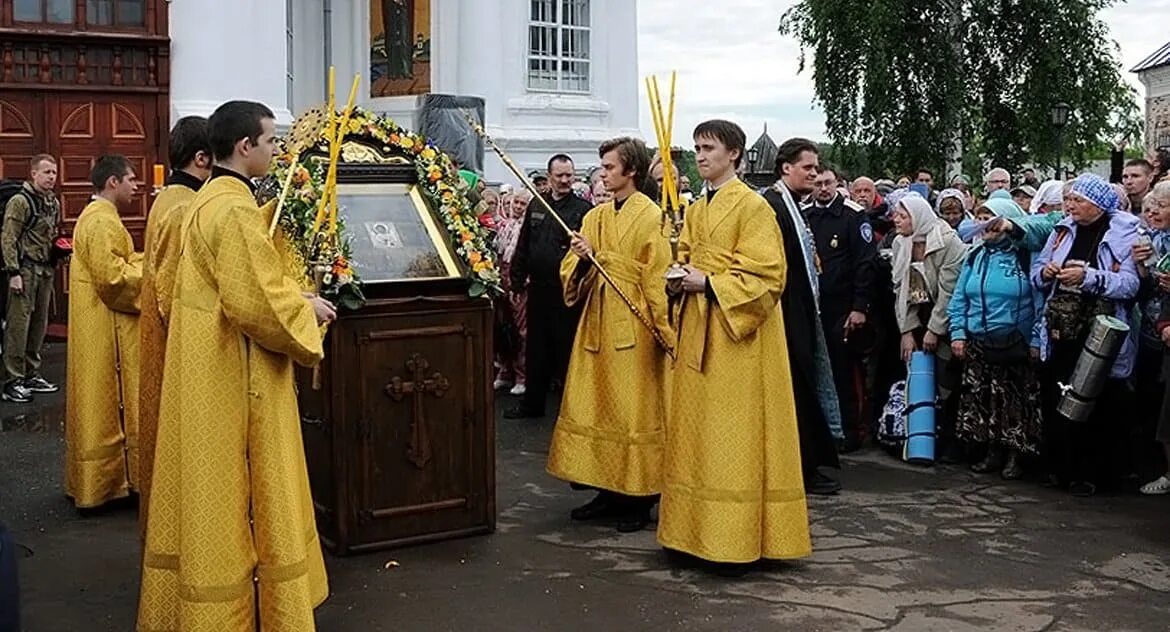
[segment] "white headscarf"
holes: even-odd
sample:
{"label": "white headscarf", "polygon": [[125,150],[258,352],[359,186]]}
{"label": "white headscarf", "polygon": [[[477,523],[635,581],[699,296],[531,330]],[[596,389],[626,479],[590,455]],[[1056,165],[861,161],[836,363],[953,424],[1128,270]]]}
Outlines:
{"label": "white headscarf", "polygon": [[1053,206],[1060,206],[1063,202],[1063,191],[1065,183],[1060,180],[1050,180],[1045,182],[1040,186],[1032,200],[1028,210],[1030,214],[1037,214],[1041,212],[1041,207],[1046,205]]}
{"label": "white headscarf", "polygon": [[893,282],[898,289],[899,300],[905,300],[908,286],[908,275],[911,267],[913,246],[914,242],[925,242],[925,254],[943,249],[949,236],[955,235],[954,229],[935,213],[929,202],[916,193],[912,193],[901,198],[897,203],[910,214],[914,234],[910,236],[897,235],[893,243],[894,257],[892,275]]}

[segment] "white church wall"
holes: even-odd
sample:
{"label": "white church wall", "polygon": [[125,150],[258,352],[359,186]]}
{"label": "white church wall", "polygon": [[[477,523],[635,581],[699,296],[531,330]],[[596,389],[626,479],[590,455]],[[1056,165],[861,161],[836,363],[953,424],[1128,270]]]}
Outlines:
{"label": "white church wall", "polygon": [[222,102],[236,99],[257,100],[274,109],[279,124],[286,125],[294,118],[289,105],[288,63],[286,23],[286,0],[268,0],[253,2],[234,0],[201,0],[197,2],[172,2],[169,9],[169,26],[171,38],[171,121],[189,115],[207,116]]}

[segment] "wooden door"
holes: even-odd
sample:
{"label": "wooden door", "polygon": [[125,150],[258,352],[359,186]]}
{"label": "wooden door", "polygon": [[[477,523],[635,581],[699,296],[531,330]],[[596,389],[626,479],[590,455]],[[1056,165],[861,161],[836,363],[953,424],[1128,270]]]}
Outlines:
{"label": "wooden door", "polygon": [[0,179],[26,180],[30,174],[30,163],[32,156],[47,152],[47,146],[43,143],[44,115],[43,98],[39,95],[29,92],[19,93],[0,93]]}
{"label": "wooden door", "polygon": [[157,99],[154,95],[139,96],[123,94],[71,94],[46,96],[46,117],[50,143],[60,162],[59,189],[66,231],[71,233],[73,225],[92,195],[90,173],[97,158],[106,154],[122,154],[128,158],[140,182],[138,193],[130,206],[119,210],[128,229],[135,238],[136,245],[140,249],[150,198],[150,166],[159,161],[159,121]]}

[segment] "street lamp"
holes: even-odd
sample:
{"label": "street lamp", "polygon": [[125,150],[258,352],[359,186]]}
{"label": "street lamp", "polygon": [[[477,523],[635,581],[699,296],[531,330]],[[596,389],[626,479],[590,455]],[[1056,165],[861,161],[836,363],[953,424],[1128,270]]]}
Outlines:
{"label": "street lamp", "polygon": [[757,147],[753,147],[748,150],[747,154],[747,158],[749,165],[749,173],[755,174],[756,164],[759,157],[759,151]]}
{"label": "street lamp", "polygon": [[1067,126],[1070,110],[1070,106],[1063,102],[1058,102],[1052,106],[1050,113],[1052,126],[1056,129],[1057,133],[1058,150],[1056,160],[1056,170],[1055,179],[1063,181],[1061,160],[1063,152],[1064,137],[1063,130]]}

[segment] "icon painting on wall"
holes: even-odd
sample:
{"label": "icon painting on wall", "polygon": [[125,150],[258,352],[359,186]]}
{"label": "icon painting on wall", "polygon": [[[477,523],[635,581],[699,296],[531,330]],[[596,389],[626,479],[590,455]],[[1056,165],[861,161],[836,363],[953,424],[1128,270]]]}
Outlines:
{"label": "icon painting on wall", "polygon": [[370,0],[371,31],[370,70],[372,98],[425,94],[431,91],[430,55],[431,47],[431,0]]}

